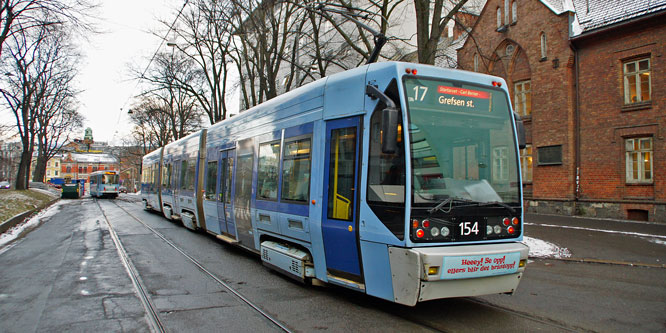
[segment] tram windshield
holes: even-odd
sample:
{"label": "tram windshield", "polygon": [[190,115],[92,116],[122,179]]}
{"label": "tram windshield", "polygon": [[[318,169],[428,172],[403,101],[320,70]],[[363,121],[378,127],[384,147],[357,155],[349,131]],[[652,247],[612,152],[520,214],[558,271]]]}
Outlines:
{"label": "tram windshield", "polygon": [[518,161],[512,123],[512,116],[509,108],[507,95],[501,89],[490,89],[462,82],[415,78],[406,78],[405,84],[409,113],[408,132],[410,136],[412,169],[412,199],[415,206],[431,206],[447,199],[469,200],[482,203],[498,202],[511,203],[519,203]]}
{"label": "tram windshield", "polygon": [[102,178],[102,184],[117,184],[119,180],[119,176],[116,174],[104,174]]}

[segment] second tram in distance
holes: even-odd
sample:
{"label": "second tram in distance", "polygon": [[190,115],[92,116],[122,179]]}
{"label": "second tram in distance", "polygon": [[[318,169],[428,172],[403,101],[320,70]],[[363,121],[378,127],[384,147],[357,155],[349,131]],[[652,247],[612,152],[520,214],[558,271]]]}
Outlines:
{"label": "second tram in distance", "polygon": [[512,111],[505,80],[494,76],[409,63],[386,62],[371,64],[326,77],[265,102],[245,112],[155,150],[143,158],[142,198],[146,208],[162,212],[167,218],[181,220],[186,227],[205,231],[223,240],[259,253],[264,264],[299,280],[335,284],[387,300],[412,306],[418,302],[441,298],[515,292],[524,271],[529,249],[520,242],[523,236],[522,188],[518,149],[524,144],[524,130]]}
{"label": "second tram in distance", "polygon": [[110,170],[103,170],[94,172],[90,176],[90,194],[92,197],[105,198],[116,198],[119,193],[119,175],[118,171]]}

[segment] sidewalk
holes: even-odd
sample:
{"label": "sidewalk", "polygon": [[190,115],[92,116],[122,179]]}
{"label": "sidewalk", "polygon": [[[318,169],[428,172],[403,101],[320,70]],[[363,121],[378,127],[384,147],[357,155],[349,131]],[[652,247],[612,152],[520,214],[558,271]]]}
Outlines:
{"label": "sidewalk", "polygon": [[569,250],[573,259],[587,259],[593,262],[598,261],[606,263],[630,264],[642,264],[652,266],[663,266],[666,262],[666,224],[576,217],[553,215],[525,214],[525,236],[547,241]]}

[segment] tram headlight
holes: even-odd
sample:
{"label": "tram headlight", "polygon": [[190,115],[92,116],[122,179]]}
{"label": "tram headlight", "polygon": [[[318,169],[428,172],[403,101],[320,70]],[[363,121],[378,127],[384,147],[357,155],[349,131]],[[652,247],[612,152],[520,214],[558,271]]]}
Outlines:
{"label": "tram headlight", "polygon": [[493,226],[489,225],[487,225],[487,230],[486,234],[488,235],[492,235],[493,233]]}
{"label": "tram headlight", "polygon": [[492,228],[494,228],[494,232],[497,234],[500,234],[502,230],[502,228],[498,225],[496,225]]}
{"label": "tram headlight", "polygon": [[441,235],[443,237],[448,237],[450,233],[450,231],[448,227],[445,226],[440,229]]}
{"label": "tram headlight", "polygon": [[440,235],[440,230],[436,227],[434,227],[430,229],[430,232],[433,237],[436,237]]}

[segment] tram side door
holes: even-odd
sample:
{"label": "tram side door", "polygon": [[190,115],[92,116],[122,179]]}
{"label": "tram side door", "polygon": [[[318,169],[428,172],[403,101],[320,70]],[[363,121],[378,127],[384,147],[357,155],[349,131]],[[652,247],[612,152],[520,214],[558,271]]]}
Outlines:
{"label": "tram side door", "polygon": [[233,196],[234,192],[233,185],[233,168],[235,156],[235,149],[229,149],[231,150],[220,151],[219,158],[219,163],[218,190],[217,199],[218,219],[221,232],[226,233],[231,235],[235,235],[235,231],[233,205]]}
{"label": "tram side door", "polygon": [[324,196],[322,220],[322,232],[328,273],[345,278],[360,281],[361,273],[358,245],[358,216],[357,212],[359,156],[360,148],[360,116],[329,121],[326,124],[326,140],[324,180]]}

